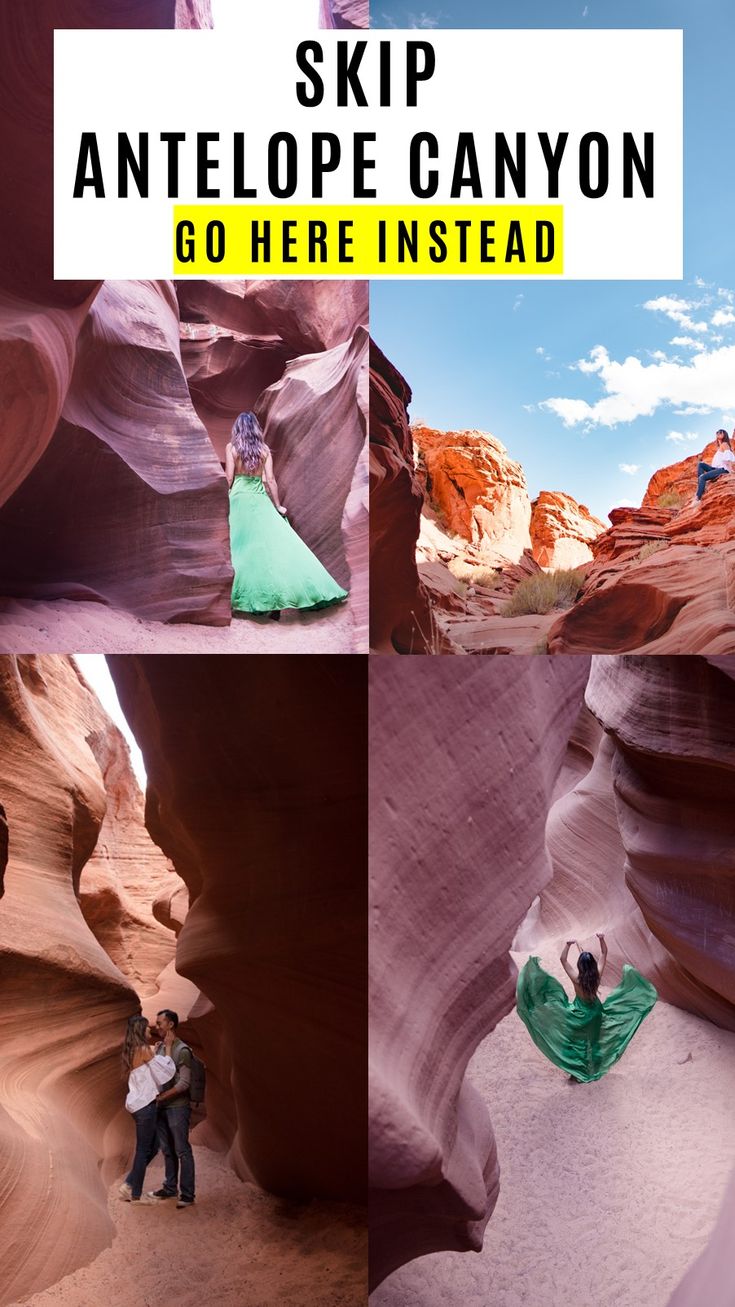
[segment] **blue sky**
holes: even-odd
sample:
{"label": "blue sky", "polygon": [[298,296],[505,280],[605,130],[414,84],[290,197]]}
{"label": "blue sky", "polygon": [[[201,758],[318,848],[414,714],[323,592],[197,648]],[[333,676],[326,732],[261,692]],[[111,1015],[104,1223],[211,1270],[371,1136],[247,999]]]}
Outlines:
{"label": "blue sky", "polygon": [[372,27],[576,27],[683,27],[685,64],[685,279],[680,282],[372,282],[371,327],[375,340],[406,377],[414,392],[411,415],[441,429],[478,428],[492,432],[524,466],[532,496],[542,489],[565,490],[603,519],[614,504],[639,504],[652,470],[701,450],[719,425],[735,425],[735,243],[732,236],[735,193],[735,110],[729,90],[729,54],[735,46],[735,6],[731,0],[588,0],[517,0],[512,6],[487,0],[451,0],[424,6],[392,0],[371,0]]}

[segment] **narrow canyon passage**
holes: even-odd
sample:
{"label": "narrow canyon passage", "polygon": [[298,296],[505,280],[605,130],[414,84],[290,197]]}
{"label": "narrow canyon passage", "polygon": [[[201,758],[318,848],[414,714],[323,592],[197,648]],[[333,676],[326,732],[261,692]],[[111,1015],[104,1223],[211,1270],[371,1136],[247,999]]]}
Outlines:
{"label": "narrow canyon passage", "polygon": [[[366,1272],[365,1153],[365,703],[360,661],[348,658],[293,660],[114,657],[109,662],[121,705],[141,747],[147,775],[146,805],[133,777],[127,745],[70,656],[28,656],[0,658],[0,881],[0,1299],[4,1307],[38,1295],[42,1302],[129,1304],[131,1268],[138,1266],[155,1301],[165,1301],[172,1274],[184,1276],[176,1301],[198,1303],[205,1283],[216,1302],[280,1302],[351,1307],[364,1299]],[[194,1210],[121,1203],[116,1187],[130,1166],[135,1141],[119,1056],[127,1019],[141,1008],[148,1019],[167,1006],[181,1016],[180,1034],[207,1063],[206,1115],[191,1131],[199,1169]],[[157,1158],[144,1187],[161,1181]]]}
{"label": "narrow canyon passage", "polygon": [[[479,1254],[438,1252],[401,1266],[371,1296],[373,1307],[430,1307],[458,1303],[489,1307],[561,1307],[570,1302],[636,1307],[665,1307],[683,1274],[708,1243],[735,1159],[731,1086],[735,1080],[735,1034],[659,1000],[617,1065],[599,1082],[574,1085],[536,1049],[514,1010],[476,1050],[467,1074],[493,1118],[500,1170],[500,1193]],[[556,956],[542,956],[542,965],[571,989]],[[520,968],[526,953],[513,955]]]}

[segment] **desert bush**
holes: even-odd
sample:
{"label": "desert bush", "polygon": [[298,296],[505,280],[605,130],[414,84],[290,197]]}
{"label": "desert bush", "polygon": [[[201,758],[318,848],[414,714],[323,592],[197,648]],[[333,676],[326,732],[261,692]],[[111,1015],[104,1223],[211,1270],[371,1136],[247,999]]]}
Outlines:
{"label": "desert bush", "polygon": [[545,614],[557,608],[563,609],[571,606],[582,584],[585,574],[582,569],[562,569],[557,571],[548,573],[541,572],[521,581],[503,610],[503,615],[509,617],[527,614]]}
{"label": "desert bush", "polygon": [[499,579],[499,572],[485,565],[474,565],[461,558],[453,558],[448,565],[449,569],[456,580],[464,582],[470,585],[479,585],[489,589],[495,588]]}
{"label": "desert bush", "polygon": [[663,492],[657,499],[657,506],[664,508],[681,508],[685,501],[683,496],[674,490]]}
{"label": "desert bush", "polygon": [[659,551],[660,549],[664,548],[667,542],[662,540],[657,540],[649,542],[643,546],[636,556],[638,560],[643,561]]}

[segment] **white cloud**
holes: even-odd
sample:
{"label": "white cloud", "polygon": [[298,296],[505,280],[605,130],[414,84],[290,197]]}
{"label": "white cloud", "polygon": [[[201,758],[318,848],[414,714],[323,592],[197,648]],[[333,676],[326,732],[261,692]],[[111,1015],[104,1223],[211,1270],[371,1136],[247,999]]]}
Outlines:
{"label": "white cloud", "polygon": [[582,12],[582,17],[585,18],[588,16],[589,10],[589,6],[585,5]]}
{"label": "white cloud", "polygon": [[724,288],[719,287],[717,291],[718,295],[729,303],[733,303],[735,299],[735,293],[734,291]]}
{"label": "white cloud", "polygon": [[735,313],[730,309],[717,309],[713,315],[711,320],[711,324],[716,327],[730,325],[735,323]]}
{"label": "white cloud", "polygon": [[516,297],[512,307],[514,312],[518,311],[521,307],[524,299],[524,293],[519,293]]}
{"label": "white cloud", "polygon": [[689,347],[698,350],[706,349],[706,342],[687,336],[677,336],[670,339],[670,344],[680,347]]}
{"label": "white cloud", "polygon": [[[667,361],[668,357],[664,351],[660,350],[649,351],[650,357],[657,361],[663,362]],[[674,340],[670,343],[676,343]]]}
{"label": "white cloud", "polygon": [[700,307],[699,303],[686,300],[676,296],[661,296],[655,299],[646,301],[643,306],[647,311],[661,312],[682,327],[691,332],[707,332],[708,324],[702,321],[697,322],[691,316],[690,310]]}
{"label": "white cloud", "polygon": [[545,350],[543,346],[537,346],[535,352],[536,354],[542,357],[546,356],[545,355]]}
{"label": "white cloud", "polygon": [[605,396],[594,403],[572,397],[552,397],[542,402],[540,408],[553,412],[569,427],[585,423],[591,426],[614,427],[654,413],[662,406],[670,406],[681,412],[708,413],[712,408],[729,409],[735,404],[735,345],[698,353],[687,363],[672,361],[644,364],[637,357],[629,356],[622,362],[613,361],[604,346],[595,346],[588,358],[577,364],[579,371],[597,374],[605,392]]}
{"label": "white cloud", "polygon": [[701,438],[699,432],[681,432],[672,430],[666,435],[666,440],[674,443],[695,442],[700,442]]}
{"label": "white cloud", "polygon": [[621,463],[619,466],[619,470],[624,473],[630,475],[634,475],[640,471],[640,465]]}
{"label": "white cloud", "polygon": [[434,29],[439,27],[440,23],[441,14],[437,15],[429,14],[426,10],[419,13],[408,13],[407,26],[414,29]]}
{"label": "white cloud", "polygon": [[522,404],[522,408],[527,412],[532,412],[536,411],[536,405],[531,403],[532,404]]}

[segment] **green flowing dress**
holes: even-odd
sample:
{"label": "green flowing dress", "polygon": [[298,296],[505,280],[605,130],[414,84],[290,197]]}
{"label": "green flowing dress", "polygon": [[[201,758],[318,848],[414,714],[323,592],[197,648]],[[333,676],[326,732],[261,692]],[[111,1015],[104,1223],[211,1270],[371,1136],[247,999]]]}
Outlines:
{"label": "green flowing dress", "polygon": [[274,505],[265,488],[261,474],[249,475],[237,474],[230,491],[230,509],[229,513],[231,553],[235,574],[233,584],[231,606],[233,611],[261,613],[289,608],[300,609],[321,608],[344,601],[348,592],[339,586]]}
{"label": "green flowing dress", "polygon": [[535,1044],[550,1061],[580,1082],[599,1080],[620,1058],[639,1026],[657,1001],[656,988],[632,966],[624,964],[621,982],[602,1002],[598,997],[588,1003],[577,997],[570,1001],[562,985],[541,967],[538,957],[529,957],[519,974],[517,986],[517,1011]]}

